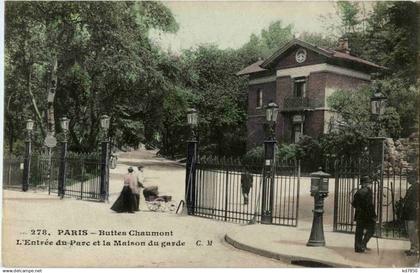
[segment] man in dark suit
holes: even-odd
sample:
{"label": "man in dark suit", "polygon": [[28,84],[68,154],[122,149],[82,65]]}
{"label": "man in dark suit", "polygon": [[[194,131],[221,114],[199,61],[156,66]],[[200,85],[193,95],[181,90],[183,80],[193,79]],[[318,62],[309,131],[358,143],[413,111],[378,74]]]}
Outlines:
{"label": "man in dark suit", "polygon": [[355,209],[355,215],[354,220],[356,221],[355,248],[355,252],[364,252],[367,248],[367,244],[370,239],[373,235],[375,230],[376,215],[375,210],[373,203],[372,183],[368,176],[362,176],[360,182],[362,187],[356,192],[353,198],[352,205]]}
{"label": "man in dark suit", "polygon": [[249,201],[249,193],[252,186],[253,181],[253,177],[247,169],[241,176],[241,185],[242,193],[244,197],[244,205],[247,205]]}
{"label": "man in dark suit", "polygon": [[417,226],[416,216],[418,183],[416,170],[410,170],[407,174],[407,181],[410,185],[406,193],[403,204],[403,213],[402,217],[405,221],[406,230],[410,241],[410,249],[404,252],[409,256],[417,255],[419,254]]}

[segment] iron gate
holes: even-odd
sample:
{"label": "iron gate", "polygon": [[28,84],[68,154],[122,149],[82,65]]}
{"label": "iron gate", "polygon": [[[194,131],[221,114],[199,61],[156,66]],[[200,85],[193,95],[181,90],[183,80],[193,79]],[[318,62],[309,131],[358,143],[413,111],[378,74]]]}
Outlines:
{"label": "iron gate", "polygon": [[8,156],[3,159],[3,188],[13,188],[20,189],[22,188],[23,170],[24,159],[23,157],[15,156]]}
{"label": "iron gate", "polygon": [[[228,159],[221,159],[211,157],[207,158],[199,158],[195,164],[194,195],[192,202],[191,214],[204,217],[226,221],[240,222],[245,223],[250,222],[261,222],[261,210],[263,200],[268,203],[273,224],[291,226],[297,226],[299,199],[299,191],[300,185],[298,164],[294,161],[288,162],[277,162],[274,167],[274,178],[270,186],[271,191],[267,195],[263,197],[264,170],[263,163],[243,165],[240,160]],[[252,182],[249,192],[247,205],[245,202],[241,178],[246,172],[252,176]]]}
{"label": "iron gate", "polygon": [[[79,199],[102,200],[104,195],[101,192],[101,170],[103,163],[99,154],[75,154],[71,153],[66,156],[65,160],[64,189],[63,188],[64,196],[75,197]],[[59,195],[60,166],[62,159],[59,153],[52,151],[49,153],[35,153],[31,154],[30,161],[29,180],[28,189],[46,190],[49,194],[53,193]],[[3,159],[3,188],[15,188],[21,190],[23,186],[24,164],[24,157],[16,157],[10,156]],[[107,195],[109,185],[105,185]]]}
{"label": "iron gate", "polygon": [[377,220],[375,232],[377,237],[400,238],[406,236],[404,224],[401,215],[402,200],[405,196],[409,185],[407,181],[406,169],[402,166],[388,165],[385,169],[384,162],[384,148],[382,140],[373,140],[369,146],[368,152],[363,158],[343,158],[335,161],[333,166],[335,177],[334,208],[334,231],[354,233],[356,226],[354,220],[354,209],[351,205],[352,199],[355,193],[360,187],[360,177],[364,175],[369,175],[373,182],[373,202],[377,216]]}

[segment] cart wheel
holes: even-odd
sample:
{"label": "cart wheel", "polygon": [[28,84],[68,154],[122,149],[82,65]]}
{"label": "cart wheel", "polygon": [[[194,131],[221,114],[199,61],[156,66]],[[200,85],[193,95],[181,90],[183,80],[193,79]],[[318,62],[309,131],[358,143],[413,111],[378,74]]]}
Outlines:
{"label": "cart wheel", "polygon": [[155,212],[159,210],[161,206],[162,205],[158,202],[152,201],[153,202],[149,202],[148,201],[147,206],[150,211],[154,211]]}

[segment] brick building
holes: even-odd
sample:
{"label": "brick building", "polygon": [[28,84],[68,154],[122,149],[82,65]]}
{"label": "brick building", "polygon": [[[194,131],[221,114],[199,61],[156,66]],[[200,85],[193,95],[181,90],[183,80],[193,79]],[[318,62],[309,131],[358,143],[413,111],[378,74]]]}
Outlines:
{"label": "brick building", "polygon": [[279,107],[279,113],[275,131],[277,139],[286,143],[296,142],[302,134],[316,137],[323,133],[327,133],[334,113],[328,109],[326,99],[337,89],[356,90],[362,86],[370,83],[370,74],[383,67],[357,57],[350,54],[347,39],[340,39],[338,48],[334,50],[321,48],[300,40],[294,39],[281,48],[266,60],[261,60],[241,70],[237,75],[248,75],[249,79],[248,100],[248,118],[247,122],[248,138],[248,148],[261,144],[264,139],[265,113],[264,107],[270,102],[275,102]]}

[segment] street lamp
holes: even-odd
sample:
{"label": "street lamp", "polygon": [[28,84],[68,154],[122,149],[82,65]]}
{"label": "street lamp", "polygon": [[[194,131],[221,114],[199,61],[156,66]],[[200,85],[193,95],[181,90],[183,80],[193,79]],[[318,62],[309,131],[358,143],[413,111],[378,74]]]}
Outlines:
{"label": "street lamp", "polygon": [[33,130],[34,125],[34,121],[32,119],[28,119],[26,122],[26,131],[27,129],[28,133],[31,133]]}
{"label": "street lamp", "polygon": [[31,143],[32,133],[34,125],[34,121],[32,119],[28,119],[26,122],[27,138],[26,136],[25,147],[25,151],[24,168],[22,184],[22,189],[23,191],[27,191],[29,187],[30,172],[31,158],[31,152],[32,154],[31,147]]}
{"label": "street lamp", "polygon": [[[386,133],[382,126],[381,118],[384,114],[386,109],[387,102],[387,98],[381,91],[381,86],[379,82],[374,86],[374,95],[370,98],[371,108],[371,116],[373,123],[373,127],[375,131],[373,137],[370,137],[368,146],[369,160],[372,162],[368,168],[370,173],[377,174],[381,175],[374,175],[372,181],[374,184],[378,185],[379,189],[382,188],[383,182],[383,163],[385,147],[385,143]],[[378,203],[382,204],[383,195],[378,194]],[[381,224],[382,220],[382,214],[379,213],[379,218],[378,220]],[[377,235],[381,236],[381,230],[380,228]]]}
{"label": "street lamp", "polygon": [[277,119],[279,108],[277,104],[273,102],[270,102],[266,107],[266,117],[267,123],[268,121],[270,136],[269,134],[270,139],[274,139],[274,127],[277,120]]}
{"label": "street lamp", "polygon": [[266,120],[269,122],[275,122],[277,121],[277,117],[279,109],[278,105],[276,103],[272,102],[270,102],[266,107]]}
{"label": "street lamp", "polygon": [[106,115],[102,115],[100,120],[101,126],[104,132],[104,136],[102,140],[101,147],[101,168],[100,187],[101,201],[103,201],[108,200],[109,192],[109,161],[110,149],[109,145],[108,132],[110,125],[110,117]]}
{"label": "street lamp", "polygon": [[278,112],[279,108],[277,104],[271,101],[266,107],[266,120],[269,126],[269,135],[264,142],[264,164],[263,179],[262,194],[262,198],[261,211],[262,209],[261,223],[266,224],[272,224],[272,214],[274,203],[274,181],[275,171],[274,173],[275,165],[275,150],[276,142],[274,133],[274,129],[277,119]]}
{"label": "street lamp", "polygon": [[66,117],[62,117],[60,120],[60,125],[64,135],[63,138],[61,146],[61,154],[59,172],[59,174],[58,195],[62,198],[63,198],[65,194],[66,175],[66,171],[67,163],[66,165],[67,151],[67,132],[69,128],[69,124],[70,120]]}
{"label": "street lamp", "polygon": [[192,130],[192,140],[193,142],[196,138],[196,134],[195,129],[197,127],[198,123],[198,111],[194,108],[189,108],[187,112],[187,122],[190,126]]}
{"label": "street lamp", "polygon": [[192,108],[189,108],[187,112],[187,121],[190,126],[195,127],[197,126],[198,122],[198,113],[196,109]]}
{"label": "street lamp", "polygon": [[185,200],[188,214],[194,214],[194,210],[195,196],[194,197],[195,189],[195,175],[197,155],[197,150],[198,142],[196,138],[195,129],[198,124],[198,113],[196,109],[190,108],[187,112],[187,122],[191,127],[192,131],[192,135],[187,144],[187,153],[186,170],[185,193]]}
{"label": "street lamp", "polygon": [[66,117],[62,117],[60,120],[60,124],[63,131],[66,132],[67,132],[69,128],[69,124],[70,120]]}
{"label": "street lamp", "polygon": [[379,90],[375,90],[375,91],[374,95],[370,98],[371,104],[371,114],[374,116],[378,117],[382,116],[385,112],[386,105],[387,103],[387,99]]}
{"label": "street lamp", "polygon": [[100,120],[102,129],[106,132],[109,130],[110,124],[110,117],[106,115],[102,115]]}

